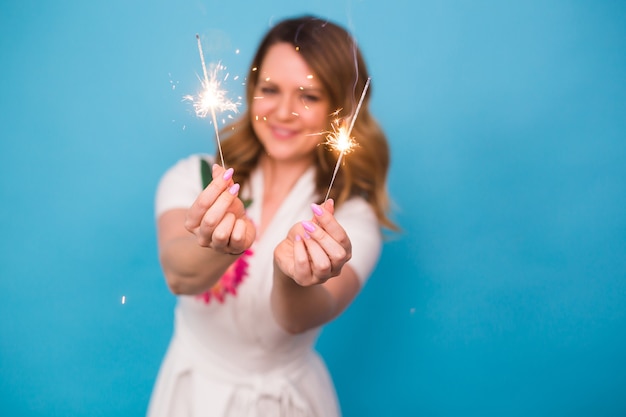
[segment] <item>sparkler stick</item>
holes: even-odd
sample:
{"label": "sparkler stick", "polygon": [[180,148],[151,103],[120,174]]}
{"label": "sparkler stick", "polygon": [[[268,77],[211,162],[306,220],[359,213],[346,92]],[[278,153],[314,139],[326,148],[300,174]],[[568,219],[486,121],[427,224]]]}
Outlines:
{"label": "sparkler stick", "polygon": [[217,79],[218,71],[224,67],[220,64],[215,65],[210,74],[207,70],[200,37],[197,33],[196,36],[199,53],[203,71],[203,78],[201,82],[203,88],[197,97],[191,96],[186,96],[183,98],[193,101],[194,108],[197,116],[203,118],[210,114],[214,126],[216,141],[221,161],[222,167],[226,167],[225,166],[219,135],[219,130],[217,122],[216,111],[230,111],[236,113],[238,104],[230,100],[226,96],[226,90],[221,88],[221,82]]}
{"label": "sparkler stick", "polygon": [[369,86],[371,78],[368,78],[366,82],[362,93],[354,114],[351,118],[349,127],[346,130],[345,126],[341,126],[337,127],[333,124],[333,132],[328,135],[327,138],[326,144],[332,147],[332,148],[340,151],[339,157],[335,166],[331,181],[325,197],[324,201],[328,200],[330,192],[336,177],[339,167],[343,158],[344,154],[349,153],[356,145],[354,139],[350,136]]}

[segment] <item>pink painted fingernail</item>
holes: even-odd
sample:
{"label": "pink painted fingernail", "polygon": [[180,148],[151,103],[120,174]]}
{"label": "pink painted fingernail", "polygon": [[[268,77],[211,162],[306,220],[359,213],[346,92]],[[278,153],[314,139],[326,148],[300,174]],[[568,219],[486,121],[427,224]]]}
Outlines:
{"label": "pink painted fingernail", "polygon": [[322,208],[318,205],[314,203],[312,204],[311,205],[312,211],[313,211],[315,215],[319,216],[323,214],[323,212]]}
{"label": "pink painted fingernail", "polygon": [[302,221],[302,225],[304,229],[308,232],[314,232],[315,230],[315,226],[312,222],[308,221]]}
{"label": "pink painted fingernail", "polygon": [[309,239],[312,237],[307,233],[305,231],[304,236],[305,239]]}
{"label": "pink painted fingernail", "polygon": [[223,175],[223,179],[227,181],[228,180],[232,178],[234,171],[234,169],[232,168],[230,168],[226,170]]}
{"label": "pink painted fingernail", "polygon": [[232,195],[236,195],[240,188],[240,185],[237,183],[233,184],[228,190]]}
{"label": "pink painted fingernail", "polygon": [[295,237],[295,241],[299,241],[298,242],[302,240],[302,237],[300,235],[296,235]]}

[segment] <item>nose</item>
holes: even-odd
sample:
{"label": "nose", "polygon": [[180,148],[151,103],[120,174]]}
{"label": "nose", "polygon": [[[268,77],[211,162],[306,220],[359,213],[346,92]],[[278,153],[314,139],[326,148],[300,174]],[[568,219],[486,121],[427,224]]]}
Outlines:
{"label": "nose", "polygon": [[275,111],[277,116],[281,119],[286,120],[298,116],[296,109],[296,104],[295,99],[292,95],[288,94],[284,94],[280,99],[280,100],[277,104]]}

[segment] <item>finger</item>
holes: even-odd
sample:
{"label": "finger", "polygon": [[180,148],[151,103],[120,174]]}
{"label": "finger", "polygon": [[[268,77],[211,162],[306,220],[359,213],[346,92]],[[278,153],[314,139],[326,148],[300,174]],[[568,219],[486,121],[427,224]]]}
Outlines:
{"label": "finger", "polygon": [[293,247],[294,271],[294,279],[301,285],[305,284],[307,279],[311,276],[311,269],[309,256],[302,238],[298,233],[294,238]]}
{"label": "finger", "polygon": [[221,222],[226,213],[230,211],[229,209],[237,199],[236,197],[239,189],[239,184],[235,184],[221,193],[219,197],[215,201],[205,212],[201,221],[201,229],[209,232],[216,227],[219,222]]}
{"label": "finger", "polygon": [[223,167],[218,164],[214,163],[212,166],[212,178],[213,180],[221,177],[225,180],[228,181],[232,178],[234,171],[232,168],[229,170],[224,167]]}
{"label": "finger", "polygon": [[245,219],[236,219],[230,236],[229,245],[229,252],[234,253],[241,253],[245,251],[246,247],[247,227],[248,225]]}
{"label": "finger", "polygon": [[211,241],[211,248],[222,251],[229,246],[230,239],[236,220],[235,216],[231,213],[226,213],[220,222],[213,231]]}
{"label": "finger", "polygon": [[199,226],[206,212],[215,202],[224,191],[232,185],[232,176],[234,172],[232,168],[225,170],[217,164],[213,164],[213,179],[205,189],[198,196],[188,211],[185,226],[189,231]]}
{"label": "finger", "polygon": [[337,240],[323,229],[321,225],[317,225],[312,222],[306,221],[301,222],[302,226],[309,236],[321,247],[333,264],[340,262],[346,262],[351,256],[347,249],[351,246],[349,240],[346,235],[347,243],[337,241]]}
{"label": "finger", "polygon": [[243,202],[239,197],[238,199],[238,190],[237,193],[233,199],[232,198],[231,203],[228,208],[228,211],[232,212],[237,218],[244,218],[246,214],[246,209]]}
{"label": "finger", "polygon": [[324,209],[326,209],[329,213],[334,215],[334,200],[331,198],[324,202]]}
{"label": "finger", "polygon": [[351,251],[352,249],[351,242],[345,230],[337,221],[333,214],[334,212],[334,207],[333,200],[329,199],[323,206],[312,204],[311,207],[314,214],[314,218],[313,223],[325,230],[329,235],[343,247],[351,257]]}
{"label": "finger", "polygon": [[348,237],[344,229],[337,221],[333,214],[334,212],[334,207],[331,199],[329,200],[322,206],[314,204],[310,205],[314,215],[314,222],[319,225],[337,241],[343,241]]}
{"label": "finger", "polygon": [[333,265],[329,256],[325,251],[308,233],[303,240],[310,263],[310,268],[312,275],[315,279],[315,283],[323,282],[324,281],[331,277],[333,269]]}

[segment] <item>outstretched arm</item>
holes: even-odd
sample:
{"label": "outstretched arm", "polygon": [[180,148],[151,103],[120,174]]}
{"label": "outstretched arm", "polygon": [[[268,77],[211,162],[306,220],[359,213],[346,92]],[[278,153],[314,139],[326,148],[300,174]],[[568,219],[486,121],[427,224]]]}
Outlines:
{"label": "outstretched arm", "polygon": [[246,217],[243,203],[237,197],[240,186],[232,183],[232,170],[225,170],[217,165],[213,165],[213,180],[202,192],[189,209],[173,209],[162,214],[157,221],[159,256],[168,285],[174,294],[200,294],[213,286],[231,264],[237,259],[238,255],[251,246],[254,240],[256,232],[253,223]]}
{"label": "outstretched arm", "polygon": [[328,200],[323,206],[313,205],[314,215],[312,221],[303,222],[294,226],[287,237],[276,248],[274,254],[274,283],[272,291],[272,309],[277,322],[289,333],[299,333],[324,324],[335,318],[347,307],[357,294],[361,286],[355,271],[347,263],[351,257],[352,245],[345,231],[333,216],[334,208],[332,200]]}

